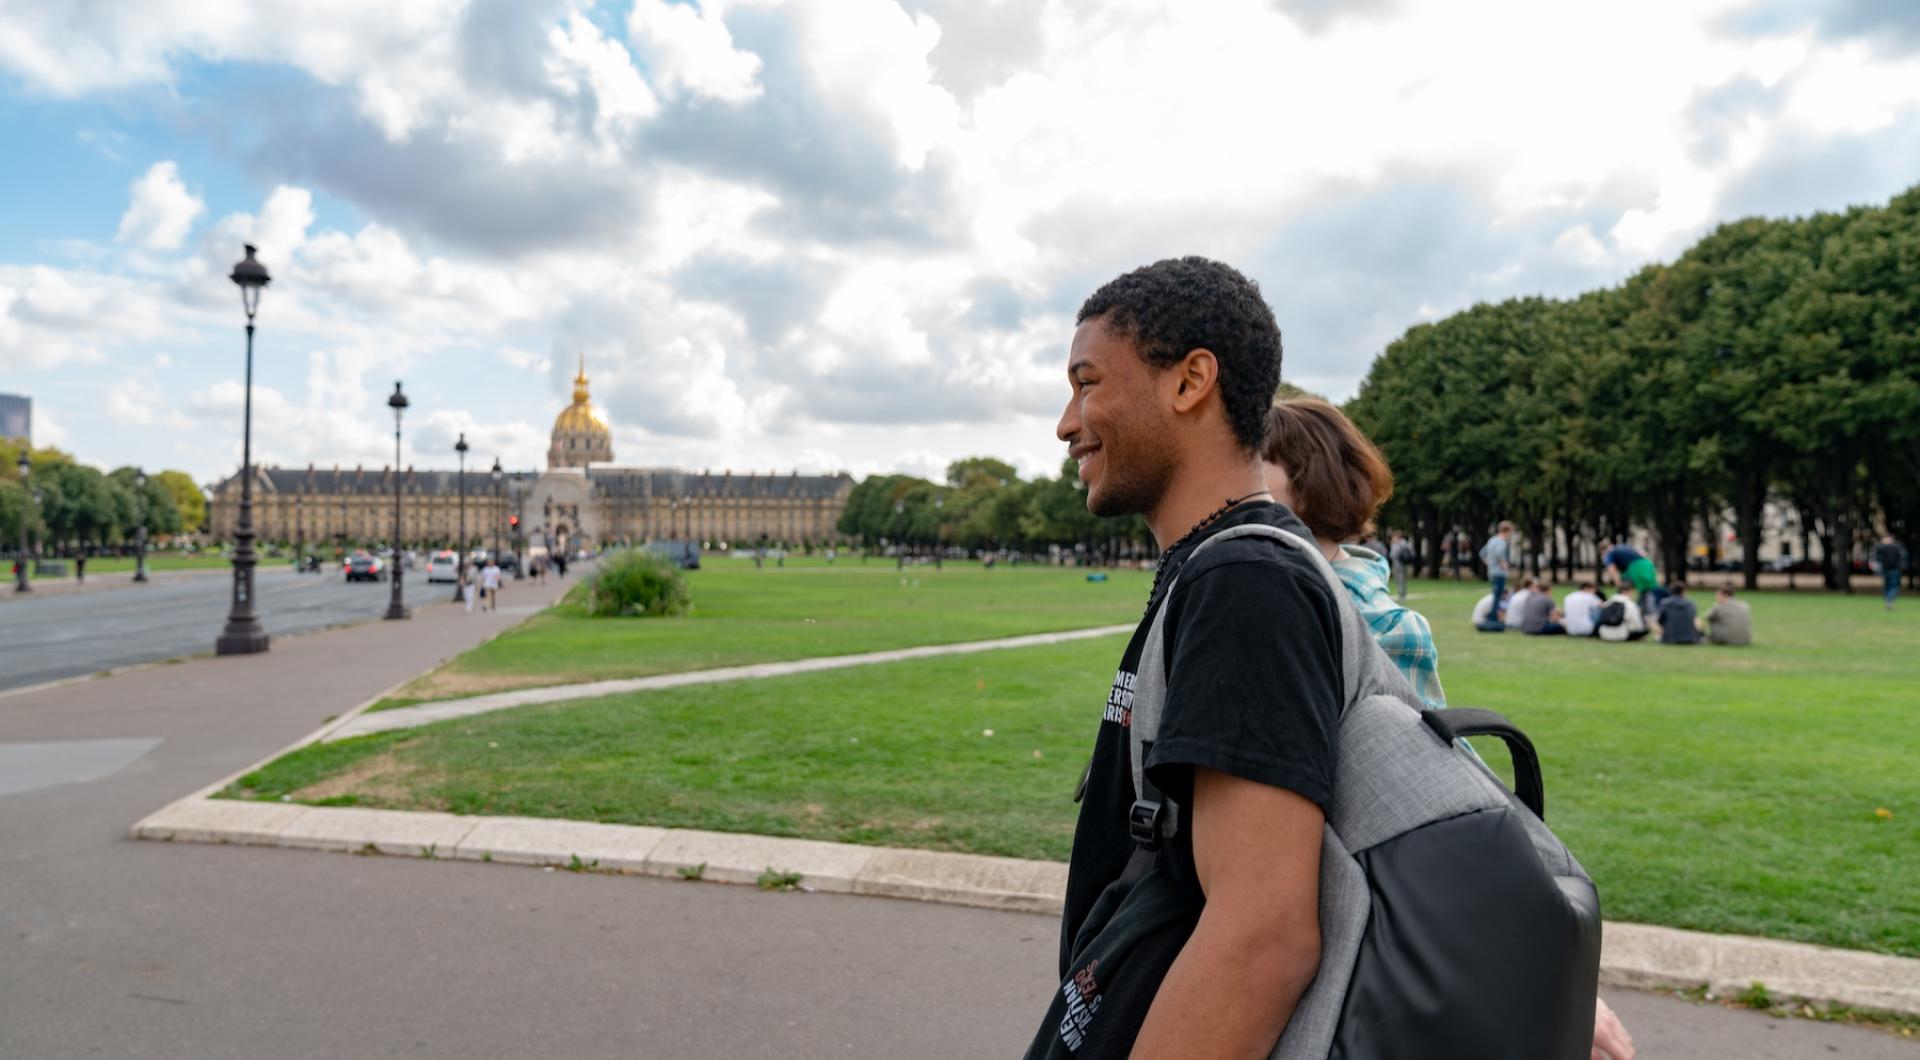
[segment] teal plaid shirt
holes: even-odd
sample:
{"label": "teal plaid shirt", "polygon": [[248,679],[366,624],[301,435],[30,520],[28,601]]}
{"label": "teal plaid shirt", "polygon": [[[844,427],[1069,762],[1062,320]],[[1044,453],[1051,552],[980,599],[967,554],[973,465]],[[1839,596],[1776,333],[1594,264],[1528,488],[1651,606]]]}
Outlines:
{"label": "teal plaid shirt", "polygon": [[1447,704],[1437,671],[1438,657],[1428,621],[1422,615],[1397,603],[1388,588],[1390,567],[1386,559],[1371,550],[1353,545],[1342,545],[1342,557],[1332,564],[1359,614],[1366,620],[1373,635],[1391,660],[1402,670],[1426,709],[1443,709]]}

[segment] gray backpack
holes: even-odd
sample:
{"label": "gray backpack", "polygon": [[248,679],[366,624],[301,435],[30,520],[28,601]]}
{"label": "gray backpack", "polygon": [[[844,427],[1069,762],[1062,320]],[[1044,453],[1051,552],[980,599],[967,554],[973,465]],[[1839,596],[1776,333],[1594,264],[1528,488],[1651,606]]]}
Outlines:
{"label": "gray backpack", "polygon": [[[1324,833],[1320,873],[1321,964],[1271,1057],[1275,1060],[1471,1057],[1480,1060],[1585,1060],[1590,1054],[1601,935],[1598,895],[1592,881],[1543,822],[1544,794],[1537,758],[1526,736],[1495,712],[1469,709],[1424,711],[1405,677],[1378,646],[1328,561],[1311,542],[1278,527],[1249,523],[1219,532],[1194,550],[1236,537],[1266,536],[1313,558],[1339,607],[1345,689],[1337,737],[1333,798]],[[1144,643],[1129,728],[1136,796],[1129,822],[1139,867],[1180,827],[1176,808],[1147,780],[1142,767],[1158,731],[1166,690],[1163,604]],[[1457,738],[1484,735],[1501,738],[1511,748],[1517,793],[1510,793]]]}

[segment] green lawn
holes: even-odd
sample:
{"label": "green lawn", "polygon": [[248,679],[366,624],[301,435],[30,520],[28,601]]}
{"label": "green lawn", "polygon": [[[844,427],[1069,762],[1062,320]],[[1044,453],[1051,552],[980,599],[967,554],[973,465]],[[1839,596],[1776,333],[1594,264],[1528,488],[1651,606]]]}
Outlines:
{"label": "green lawn", "polygon": [[[1598,879],[1609,918],[1764,935],[1920,957],[1920,784],[1913,760],[1920,621],[1911,610],[1887,616],[1875,598],[1760,593],[1751,598],[1760,645],[1748,649],[1684,648],[1473,633],[1465,616],[1479,587],[1427,582],[1413,602],[1433,618],[1451,702],[1502,709],[1530,732],[1543,755],[1550,821]],[[669,825],[1064,859],[1076,809],[1069,801],[1123,639],[1112,639],[526,708],[303,750],[243,779],[230,795]]]}
{"label": "green lawn", "polygon": [[[1150,575],[1136,571],[1111,571],[1106,582],[1087,582],[1085,570],[1029,566],[988,570],[970,562],[896,570],[892,561],[842,559],[831,569],[818,559],[756,570],[749,561],[709,555],[704,569],[688,573],[693,611],[683,618],[622,619],[589,617],[571,601],[555,607],[408,685],[376,709],[388,709],[421,701],[528,687],[974,640],[1131,622],[1141,614]],[[510,605],[515,592],[509,584],[502,597]]]}

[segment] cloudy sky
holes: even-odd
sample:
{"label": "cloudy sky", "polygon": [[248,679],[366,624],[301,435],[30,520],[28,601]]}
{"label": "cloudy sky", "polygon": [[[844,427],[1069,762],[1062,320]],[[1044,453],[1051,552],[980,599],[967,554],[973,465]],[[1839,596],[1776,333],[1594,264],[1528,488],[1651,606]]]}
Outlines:
{"label": "cloudy sky", "polygon": [[96,463],[182,467],[206,482],[238,466],[243,353],[239,296],[224,276],[249,239],[275,276],[261,310],[255,369],[256,455],[262,462],[384,465],[393,453],[385,397],[398,377],[411,395],[405,462],[447,467],[463,429],[481,461],[536,468],[582,352],[622,463],[704,469],[937,473],[954,456],[991,453],[1048,472],[1064,453],[1052,436],[1074,307],[1103,279],[1159,257],[1196,252],[1232,261],[1260,281],[1284,328],[1289,379],[1343,399],[1384,344],[1409,325],[1483,300],[1609,285],[1727,219],[1878,202],[1920,178],[1920,6],[1901,0],[1553,3],[1386,0],[1048,0],[614,0],[258,0],[0,0],[0,389],[34,397],[37,437]]}

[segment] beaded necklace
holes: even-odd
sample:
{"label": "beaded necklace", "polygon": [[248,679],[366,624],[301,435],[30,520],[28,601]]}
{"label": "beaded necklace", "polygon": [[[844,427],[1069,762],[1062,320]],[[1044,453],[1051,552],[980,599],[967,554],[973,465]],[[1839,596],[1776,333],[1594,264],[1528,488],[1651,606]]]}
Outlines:
{"label": "beaded necklace", "polygon": [[1151,589],[1145,613],[1149,615],[1160,601],[1162,585],[1168,571],[1175,568],[1173,557],[1192,540],[1196,534],[1238,506],[1255,498],[1264,496],[1271,499],[1271,491],[1263,490],[1237,498],[1227,498],[1221,506],[1200,520],[1172,545],[1163,551]]}

